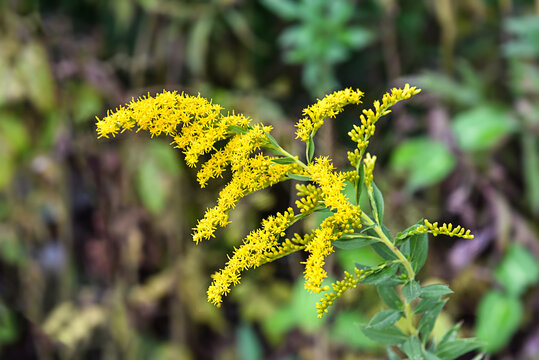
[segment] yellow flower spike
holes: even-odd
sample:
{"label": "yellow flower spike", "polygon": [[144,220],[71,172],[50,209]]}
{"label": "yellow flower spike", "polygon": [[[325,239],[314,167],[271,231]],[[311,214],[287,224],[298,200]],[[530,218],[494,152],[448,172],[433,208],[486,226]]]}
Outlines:
{"label": "yellow flower spike", "polygon": [[207,292],[209,301],[219,307],[222,302],[222,298],[230,292],[232,286],[237,284],[241,277],[241,272],[248,269],[257,267],[266,262],[268,255],[278,250],[279,245],[278,240],[282,232],[286,230],[294,217],[293,209],[289,208],[285,212],[270,216],[266,219],[262,221],[262,228],[253,231],[243,240],[242,245],[235,250],[233,255],[226,264],[225,268],[212,275],[213,280]]}
{"label": "yellow flower spike", "polygon": [[360,104],[364,93],[358,90],[352,90],[351,87],[328,95],[313,105],[303,110],[303,114],[305,117],[299,120],[296,125],[297,130],[296,133],[297,137],[306,142],[310,141],[309,140],[323,124],[325,118],[334,118],[343,111],[344,106],[351,104]]}
{"label": "yellow flower spike", "polygon": [[310,254],[306,261],[302,262],[305,266],[305,289],[309,290],[312,292],[319,293],[322,289],[321,285],[323,280],[327,277],[327,272],[322,268],[325,264],[325,258],[334,251],[331,242],[338,239],[338,238],[334,232],[333,224],[329,221],[328,219],[324,220],[319,228],[313,231],[313,239],[306,245],[305,250],[310,253]]}
{"label": "yellow flower spike", "polygon": [[[390,112],[389,108],[400,101],[408,99],[412,96],[417,94],[422,90],[411,87],[407,83],[403,89],[394,88],[389,92],[383,95],[382,102],[376,100],[373,105],[375,109],[364,109],[360,118],[361,126],[354,125],[352,130],[348,133],[352,140],[357,143],[357,148],[362,152],[365,150],[369,143],[369,138],[374,135],[375,129],[375,125],[379,118],[386,115]],[[354,158],[350,160],[353,166],[352,160],[356,161],[357,166],[357,159]]]}
{"label": "yellow flower spike", "polygon": [[[328,312],[329,307],[348,290],[352,288],[356,288],[357,285],[361,280],[364,276],[364,271],[356,268],[354,268],[354,274],[351,274],[346,271],[344,272],[345,276],[344,279],[336,282],[331,285],[332,292],[324,294],[324,297],[320,299],[316,306],[317,310],[318,318],[322,318],[324,314]],[[330,289],[328,288],[326,291]]]}
{"label": "yellow flower spike", "polygon": [[427,220],[424,220],[424,225],[419,226],[415,231],[417,233],[430,233],[434,236],[442,235],[446,235],[452,237],[454,236],[467,239],[473,239],[475,235],[472,235],[470,230],[466,230],[459,225],[455,227],[450,223],[448,224],[444,223],[441,227],[438,226],[438,222],[431,223]]}

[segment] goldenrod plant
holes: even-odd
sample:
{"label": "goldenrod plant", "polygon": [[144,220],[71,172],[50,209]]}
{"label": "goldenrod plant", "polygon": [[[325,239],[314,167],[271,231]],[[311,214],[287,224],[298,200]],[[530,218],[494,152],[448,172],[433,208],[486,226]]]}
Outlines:
{"label": "goldenrod plant", "polygon": [[[315,155],[315,135],[328,118],[335,118],[348,104],[361,105],[364,92],[347,88],[328,95],[303,111],[303,117],[296,124],[296,137],[305,143],[305,155],[294,155],[284,149],[271,134],[272,127],[253,122],[242,114],[230,113],[225,115],[222,107],[202,97],[165,91],[156,95],[139,98],[97,120],[98,137],[114,136],[126,130],[147,131],[153,136],[165,135],[172,138],[172,144],[183,152],[188,166],[195,167],[203,154],[205,160],[197,174],[198,183],[204,188],[210,179],[221,177],[228,167],[232,173],[230,180],[220,192],[215,206],[208,209],[193,230],[193,239],[196,243],[215,237],[216,228],[229,224],[229,214],[243,197],[283,181],[293,180],[298,182],[296,208],[290,208],[262,220],[260,227],[247,235],[222,269],[214,274],[207,292],[208,300],[219,307],[233,286],[239,284],[243,271],[260,266],[299,251],[307,252],[304,264],[305,290],[324,294],[317,305],[318,317],[323,317],[338,298],[347,290],[362,284],[374,285],[388,309],[378,313],[361,329],[367,337],[387,346],[388,357],[398,360],[404,353],[411,359],[453,359],[478,347],[476,339],[457,339],[458,325],[449,330],[441,339],[434,339],[431,335],[435,322],[447,300],[444,296],[453,292],[444,284],[422,286],[415,277],[426,261],[428,247],[428,234],[473,238],[470,231],[458,226],[422,220],[393,237],[384,224],[384,203],[382,194],[374,182],[374,169],[377,158],[366,151],[379,119],[390,113],[392,106],[419,93],[419,89],[406,85],[402,88],[394,88],[373,104],[372,108],[363,110],[358,122],[348,134],[357,146],[347,154],[352,169],[345,171],[337,170],[329,157]],[[322,284],[328,275],[324,267],[327,257],[337,249],[344,251],[370,245],[385,260],[376,266],[357,266],[352,273],[345,272],[344,279],[327,286]],[[286,235],[291,225],[321,211],[329,210],[331,215],[309,233]],[[359,200],[362,193],[368,198],[369,209],[360,209]],[[355,189],[351,199],[343,193],[347,182]]]}

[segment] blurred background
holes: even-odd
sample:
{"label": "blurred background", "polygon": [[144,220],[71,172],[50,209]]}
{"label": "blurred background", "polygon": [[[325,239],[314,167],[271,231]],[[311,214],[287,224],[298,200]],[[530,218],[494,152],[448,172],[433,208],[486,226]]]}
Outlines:
{"label": "blurred background", "polygon": [[[386,223],[394,234],[422,218],[459,223],[475,232],[475,240],[433,237],[426,266],[419,275],[424,282],[446,282],[455,291],[436,325],[436,335],[462,320],[461,336],[479,336],[491,359],[539,359],[539,1],[529,0],[208,0],[204,1],[162,0],[2,0],[0,8],[0,359],[385,359],[384,350],[363,336],[357,324],[365,322],[382,307],[374,288],[364,286],[350,292],[323,321],[316,318],[314,304],[320,297],[303,291],[301,253],[246,273],[220,310],[207,303],[205,292],[212,273],[225,264],[226,256],[263,217],[294,202],[293,184],[287,182],[248,197],[231,213],[232,224],[213,240],[196,246],[190,239],[191,229],[206,207],[212,205],[223,182],[217,180],[202,192],[197,186],[194,169],[186,167],[179,152],[165,139],[151,139],[145,134],[125,134],[113,139],[96,140],[95,118],[136,97],[166,89],[198,94],[274,127],[275,136],[288,151],[303,154],[302,145],[290,137],[301,110],[328,92],[348,86],[366,91],[365,108],[391,87],[410,82],[424,91],[381,121],[369,151],[379,156],[374,178],[386,197]],[[351,146],[347,134],[361,110],[352,108],[319,132],[317,152],[330,155],[336,164],[346,168],[346,152]],[[374,252],[362,249],[334,253],[326,267],[334,279],[356,263],[373,264],[380,260]]]}

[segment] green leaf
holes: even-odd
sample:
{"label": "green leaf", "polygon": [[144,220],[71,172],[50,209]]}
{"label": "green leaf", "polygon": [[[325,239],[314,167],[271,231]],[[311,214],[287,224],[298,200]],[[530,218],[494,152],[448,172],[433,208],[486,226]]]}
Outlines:
{"label": "green leaf", "polygon": [[310,177],[305,175],[291,174],[287,174],[287,178],[288,177],[295,180],[300,181],[309,181],[310,179]]}
{"label": "green leaf", "polygon": [[400,310],[404,307],[402,301],[395,290],[393,286],[388,286],[378,285],[377,288],[378,293],[386,305],[393,309]]}
{"label": "green leaf", "polygon": [[426,299],[422,299],[418,304],[414,310],[414,314],[419,314],[430,310],[434,308],[439,303],[440,299],[438,298],[428,298]]}
{"label": "green leaf", "polygon": [[[31,145],[27,129],[19,117],[14,114],[7,113],[0,113],[0,145],[3,149],[2,152],[8,151],[13,154],[21,153],[30,147]],[[3,148],[3,142],[5,142],[8,149]]]}
{"label": "green leaf", "polygon": [[315,149],[315,145],[313,137],[311,136],[306,146],[307,146],[306,151],[307,157],[307,161],[310,163],[312,161],[314,154]]}
{"label": "green leaf", "polygon": [[398,266],[392,265],[394,266],[387,266],[381,269],[377,270],[370,274],[366,275],[364,279],[361,282],[365,284],[380,285],[385,283],[393,278]]}
{"label": "green leaf", "polygon": [[17,338],[18,334],[17,320],[13,312],[9,309],[0,301],[0,350],[3,344],[9,344]]}
{"label": "green leaf", "polygon": [[228,128],[229,131],[233,133],[241,135],[246,134],[249,130],[236,125],[229,125]]}
{"label": "green leaf", "polygon": [[386,348],[386,352],[389,360],[401,360],[400,356],[398,356],[389,346]]}
{"label": "green leaf", "polygon": [[156,214],[160,213],[164,208],[167,200],[167,196],[164,185],[164,180],[161,176],[160,168],[157,165],[154,159],[148,159],[141,164],[138,168],[137,180],[136,184],[138,193],[144,206],[153,213]]}
{"label": "green leaf", "polygon": [[182,173],[182,169],[181,165],[177,151],[170,147],[166,142],[160,141],[153,141],[148,144],[148,158],[152,158],[151,162],[155,160],[160,169],[163,173],[172,175],[177,176]]}
{"label": "green leaf", "polygon": [[461,327],[462,323],[458,323],[446,332],[446,333],[442,338],[438,344],[438,346],[439,346],[447,342],[457,339],[458,333]]}
{"label": "green leaf", "polygon": [[493,106],[484,105],[462,113],[455,117],[452,124],[453,130],[459,147],[466,151],[477,151],[489,149],[501,140],[505,136],[514,131],[516,127],[507,114],[506,110]]}
{"label": "green leaf", "polygon": [[430,285],[426,286],[421,289],[421,297],[424,298],[440,298],[441,296],[453,293],[453,292],[447,285],[441,284],[433,284],[435,285]]}
{"label": "green leaf", "polygon": [[457,104],[465,106],[473,106],[483,101],[483,95],[477,88],[455,81],[452,77],[442,74],[434,72],[427,72],[419,77],[417,84],[420,88],[438,95],[445,100],[450,100]]}
{"label": "green leaf", "polygon": [[287,0],[262,0],[262,4],[275,13],[281,17],[288,20],[292,20],[298,18],[301,13],[300,7],[296,2]]}
{"label": "green leaf", "polygon": [[262,359],[262,346],[260,341],[256,333],[252,327],[246,324],[242,324],[237,331],[237,346],[240,359],[244,360],[257,359]]}
{"label": "green leaf", "polygon": [[473,350],[478,348],[481,344],[480,342],[474,339],[459,339],[446,342],[438,347],[434,354],[443,360],[451,360],[456,358]]}
{"label": "green leaf", "polygon": [[[314,333],[326,324],[329,317],[324,317],[322,320],[317,318],[315,305],[320,299],[320,295],[306,291],[304,288],[304,282],[302,278],[298,278],[292,288],[292,293],[289,301],[269,316],[265,318],[263,324],[265,333],[271,338],[279,338],[283,336],[292,329],[299,328],[304,332],[310,334]],[[324,283],[328,285],[336,279],[327,278]]]}
{"label": "green leaf", "polygon": [[264,133],[268,139],[271,145],[273,145],[276,149],[280,149],[281,148],[280,146],[274,137],[264,130],[263,131]]}
{"label": "green leaf", "polygon": [[400,249],[403,254],[408,256],[412,265],[414,272],[417,273],[423,266],[426,260],[428,253],[428,236],[427,232],[422,234],[415,234],[409,237],[409,239],[402,245]]}
{"label": "green leaf", "polygon": [[380,256],[369,247],[361,247],[363,248],[350,249],[343,251],[338,251],[336,255],[339,264],[343,269],[348,271],[352,273],[356,267],[359,269],[365,269],[378,266],[383,260]]}
{"label": "green leaf", "polygon": [[94,118],[95,114],[100,112],[103,107],[102,96],[100,92],[95,88],[86,83],[83,83],[69,90],[73,97],[71,100],[71,105],[73,120],[78,123],[87,123]]}
{"label": "green leaf", "polygon": [[366,326],[361,327],[362,332],[369,338],[381,344],[388,345],[397,345],[402,343],[407,340],[407,336],[399,329],[395,325],[382,329],[378,328],[374,328]]}
{"label": "green leaf", "polygon": [[16,170],[14,158],[7,153],[0,150],[0,190],[3,190],[11,181]]}
{"label": "green leaf", "polygon": [[336,315],[334,323],[330,330],[330,336],[332,340],[338,343],[343,343],[349,346],[359,349],[376,349],[380,346],[377,343],[366,337],[363,333],[351,330],[356,328],[359,324],[363,324],[366,322],[364,317],[360,311],[348,311],[339,311]]}
{"label": "green leaf", "polygon": [[420,188],[431,186],[443,180],[453,169],[456,163],[455,159],[447,147],[442,142],[435,142],[427,138],[420,137],[413,139],[409,139],[396,148],[393,153],[391,158],[390,165],[393,171],[406,174],[406,186],[410,191],[414,191]]}
{"label": "green leaf", "polygon": [[383,224],[384,210],[384,201],[383,196],[381,192],[374,182],[372,184],[373,190],[373,194],[374,202],[376,207],[376,211],[378,222],[379,224]]}
{"label": "green leaf", "polygon": [[432,353],[426,350],[425,349],[422,353],[424,357],[424,360],[443,360],[439,358],[439,357]]}
{"label": "green leaf", "polygon": [[204,74],[206,62],[212,31],[214,24],[214,20],[213,16],[203,15],[198,17],[196,22],[191,26],[187,42],[185,59],[190,71],[196,76],[200,76]]}
{"label": "green leaf", "polygon": [[387,260],[396,260],[397,256],[384,244],[380,242],[376,242],[371,245],[371,246],[381,257]]}
{"label": "green leaf", "polygon": [[412,233],[424,223],[424,219],[422,219],[417,222],[401,232],[399,232],[395,238],[395,244],[398,244],[408,239],[410,233]]}
{"label": "green leaf", "polygon": [[421,292],[421,287],[417,281],[413,280],[412,280],[403,286],[402,291],[403,295],[405,298],[406,302],[410,303],[411,302],[415,299],[420,296]]}
{"label": "green leaf", "polygon": [[359,170],[359,177],[358,181],[356,185],[356,189],[355,200],[356,200],[355,205],[360,204],[360,199],[363,187],[364,187],[364,168],[360,163]]}
{"label": "green leaf", "polygon": [[[522,159],[524,176],[526,189],[525,196],[531,208],[532,213],[537,216],[539,216],[539,138],[537,135],[530,132],[526,132],[522,134]],[[539,84],[538,80],[537,84]]]}
{"label": "green leaf", "polygon": [[523,247],[519,245],[515,244],[511,245],[507,254],[500,265],[495,271],[495,278],[502,283],[507,291],[509,295],[519,296],[525,291],[527,287],[537,284],[539,280],[539,261],[534,257],[532,253],[528,251]]}
{"label": "green leaf", "polygon": [[360,248],[371,244],[378,241],[367,236],[363,236],[358,234],[351,237],[346,235],[337,240],[332,242],[332,245],[340,249],[346,249],[344,250],[355,249]]}
{"label": "green leaf", "polygon": [[421,344],[417,337],[415,336],[411,336],[402,344],[401,348],[408,357],[409,360],[422,360],[422,349]]}
{"label": "green leaf", "polygon": [[367,326],[373,328],[381,329],[382,328],[387,328],[395,324],[403,315],[402,311],[398,310],[386,310],[378,313],[371,319]]}
{"label": "green leaf", "polygon": [[519,299],[514,297],[502,294],[497,291],[490,291],[480,302],[477,314],[476,335],[480,341],[485,342],[484,349],[490,353],[494,353],[503,348],[509,341],[518,328],[523,316],[523,306]]}
{"label": "green leaf", "polygon": [[52,112],[57,102],[56,97],[57,92],[55,87],[57,83],[51,71],[47,51],[41,43],[35,40],[31,40],[20,46],[18,50],[15,66],[15,70],[18,74],[25,87],[24,92],[25,96],[35,105],[37,109],[43,113]]}
{"label": "green leaf", "polygon": [[437,318],[442,309],[446,305],[447,300],[441,300],[433,307],[424,313],[419,323],[418,328],[420,334],[425,344],[426,343],[430,334],[431,333]]}
{"label": "green leaf", "polygon": [[282,157],[280,158],[275,158],[271,160],[273,163],[280,164],[291,164],[295,162],[295,159],[288,157]]}

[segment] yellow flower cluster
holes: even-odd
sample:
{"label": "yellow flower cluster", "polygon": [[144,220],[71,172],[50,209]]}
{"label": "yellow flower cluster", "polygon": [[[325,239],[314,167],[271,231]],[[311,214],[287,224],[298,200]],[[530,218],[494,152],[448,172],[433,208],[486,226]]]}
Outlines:
{"label": "yellow flower cluster", "polygon": [[349,152],[348,156],[350,161],[354,167],[358,164],[361,157],[364,151],[367,147],[369,143],[369,138],[374,135],[376,122],[383,116],[388,114],[391,112],[390,107],[403,100],[408,99],[412,96],[418,94],[421,90],[406,84],[403,89],[394,88],[389,92],[383,95],[382,102],[376,100],[374,103],[374,109],[363,110],[363,114],[360,116],[361,126],[353,125],[353,129],[348,133],[352,140],[358,144],[357,149],[353,152]]}
{"label": "yellow flower cluster", "polygon": [[315,210],[316,207],[319,206],[322,199],[322,190],[311,184],[297,184],[296,188],[298,191],[297,195],[301,198],[295,202],[296,205],[302,214],[308,214]]}
{"label": "yellow flower cluster", "polygon": [[229,211],[234,208],[238,201],[242,198],[251,193],[273,185],[285,179],[285,176],[290,173],[301,173],[302,169],[297,164],[277,164],[272,162],[272,158],[259,153],[251,157],[238,157],[233,160],[241,164],[241,168],[233,172],[232,178],[228,184],[220,191],[217,203],[214,207],[207,209],[203,218],[199,220],[194,230],[193,239],[197,243],[203,240],[213,237],[217,226],[225,227],[228,223],[228,219]]}
{"label": "yellow flower cluster", "polygon": [[[343,193],[345,181],[358,182],[358,171],[340,172],[335,170],[331,161],[325,157],[319,157],[305,164],[279,146],[269,133],[272,127],[252,123],[242,114],[221,115],[222,107],[201,97],[164,91],[156,96],[143,97],[115,110],[102,119],[97,119],[97,130],[99,137],[109,137],[126,130],[147,131],[153,136],[166,135],[173,139],[172,143],[183,152],[188,166],[196,166],[201,156],[208,155],[197,174],[197,180],[201,187],[205,187],[210,179],[220,178],[229,167],[232,173],[230,180],[220,192],[215,206],[208,208],[193,230],[193,240],[197,242],[214,237],[215,230],[228,224],[230,210],[234,208],[240,199],[249,194],[290,178],[309,179],[311,183],[297,186],[299,199],[296,203],[299,212],[296,216],[292,208],[263,220],[260,228],[249,233],[223,268],[212,276],[212,281],[207,293],[209,301],[220,307],[223,299],[240,280],[242,271],[253,268],[300,250],[305,250],[309,255],[304,263],[305,287],[315,293],[326,289],[320,286],[327,275],[324,269],[326,257],[334,251],[332,243],[344,234],[353,232],[361,227],[361,209],[349,201]],[[358,90],[346,89],[329,95],[303,111],[304,118],[298,121],[296,136],[308,143],[327,118],[332,118],[343,111],[344,105],[360,103],[364,93]],[[379,117],[389,112],[388,108],[397,102],[410,97],[420,91],[407,85],[402,89],[394,89],[383,97],[382,102],[375,102],[373,110],[364,111],[361,117],[362,125],[351,132],[352,139],[358,143],[358,147],[351,157],[351,162],[359,165],[369,138],[374,132],[374,126]],[[332,215],[325,219],[318,228],[303,236],[296,234],[290,239],[285,237],[285,231],[295,222],[322,208],[331,209]],[[333,286],[336,298],[348,287],[354,287],[362,274],[357,270],[355,280],[348,273],[344,281]],[[372,173],[376,157],[368,155],[364,160],[366,181],[372,184]],[[425,232],[436,234],[451,231],[451,227],[437,228],[426,224]],[[273,157],[261,153],[264,148],[271,150],[281,156]],[[459,232],[458,236],[469,236]],[[323,312],[328,306],[319,308]]]}
{"label": "yellow flower cluster", "polygon": [[334,171],[333,165],[327,157],[318,157],[308,167],[308,172],[313,182],[319,186],[322,192],[322,198],[326,207],[335,212],[331,218],[337,225],[342,227],[342,230],[347,230],[351,227],[357,228],[361,228],[360,216],[361,218],[361,211],[359,207],[352,204],[343,193],[344,183],[346,177],[343,173]]}
{"label": "yellow flower cluster", "polygon": [[470,230],[466,230],[459,225],[455,227],[450,223],[448,224],[444,223],[441,227],[438,226],[438,222],[431,223],[427,220],[424,220],[424,225],[419,226],[415,231],[417,233],[430,233],[434,236],[441,235],[446,235],[451,237],[455,236],[467,239],[473,239],[474,237]]}
{"label": "yellow flower cluster", "polygon": [[[350,233],[362,226],[360,221],[361,211],[359,207],[351,204],[342,192],[346,176],[342,173],[334,171],[332,163],[325,157],[319,157],[309,164],[307,171],[312,181],[318,186],[318,190],[314,187],[306,187],[301,189],[300,194],[310,195],[315,194],[316,202],[322,202],[328,208],[333,211],[333,215],[325,219],[320,226],[311,233],[312,239],[306,244],[305,249],[310,254],[305,263],[305,288],[313,292],[320,292],[322,281],[327,277],[327,273],[323,268],[326,257],[334,251],[331,242],[337,240],[345,233]],[[303,201],[299,200],[298,208],[312,210],[314,201],[308,200]]]}
{"label": "yellow flower cluster", "polygon": [[174,138],[174,142],[178,148],[182,149],[186,156],[186,161],[189,166],[195,166],[199,156],[212,151],[215,143],[226,138],[229,134],[228,127],[232,125],[242,127],[247,126],[249,122],[247,118],[234,116],[224,117],[221,114],[222,107],[212,103],[199,95],[195,97],[181,93],[164,91],[154,97],[148,96],[133,100],[125,107],[121,106],[113,112],[108,112],[106,117],[102,119],[97,118],[97,130],[99,137],[115,136],[118,132],[133,129],[149,131],[152,137],[164,134]]}
{"label": "yellow flower cluster", "polygon": [[335,251],[331,243],[339,238],[335,230],[335,223],[329,220],[330,218],[324,220],[319,228],[314,230],[312,234],[312,240],[305,246],[305,250],[310,253],[306,261],[302,262],[305,266],[304,274],[305,278],[305,289],[318,293],[323,290],[321,287],[322,281],[327,277],[327,273],[323,267],[325,264],[325,258]]}
{"label": "yellow flower cluster", "polygon": [[285,236],[284,232],[293,220],[294,216],[293,208],[290,208],[283,213],[278,213],[263,220],[261,228],[253,231],[244,239],[241,246],[235,250],[233,256],[229,259],[224,268],[212,276],[213,280],[207,292],[208,300],[217,306],[221,305],[223,296],[227,295],[230,291],[231,286],[239,283],[241,276],[241,272],[250,268],[255,268],[264,263],[267,258],[277,250],[279,238]]}
{"label": "yellow flower cluster", "polygon": [[[210,179],[220,177],[229,166],[232,171],[232,180],[221,190],[216,206],[207,210],[204,217],[200,220],[194,230],[193,239],[197,242],[212,237],[217,226],[226,226],[228,222],[228,213],[240,199],[248,194],[272,185],[285,179],[286,175],[290,173],[301,174],[303,170],[297,164],[274,164],[272,158],[256,152],[269,143],[267,135],[272,127],[259,124],[252,125],[249,119],[240,114],[221,115],[222,107],[201,97],[165,91],[153,97],[149,96],[133,100],[125,107],[120,107],[102,119],[97,119],[97,130],[99,137],[115,136],[118,132],[132,129],[149,131],[152,136],[166,135],[172,137],[175,145],[183,151],[188,166],[196,166],[201,155],[214,152],[197,173],[197,180],[203,188]],[[216,149],[216,143],[228,139],[223,148]]]}
{"label": "yellow flower cluster", "polygon": [[356,288],[357,284],[363,279],[365,275],[364,270],[354,268],[354,275],[351,274],[346,271],[344,272],[345,276],[343,280],[340,280],[334,283],[332,283],[331,288],[333,291],[325,294],[316,305],[318,316],[318,318],[322,318],[324,314],[328,312],[328,308],[333,305],[334,301],[342,296],[344,292],[351,288]]}
{"label": "yellow flower cluster", "polygon": [[300,119],[296,125],[297,129],[296,133],[297,137],[307,143],[310,139],[323,124],[325,118],[334,118],[343,111],[344,106],[351,104],[360,104],[364,93],[358,90],[352,90],[351,87],[328,95],[313,105],[303,110],[304,118]]}
{"label": "yellow flower cluster", "polygon": [[373,172],[375,164],[377,158],[378,157],[374,156],[371,157],[370,153],[367,153],[364,160],[364,182],[367,187],[369,192],[373,191],[372,187],[373,177]]}

